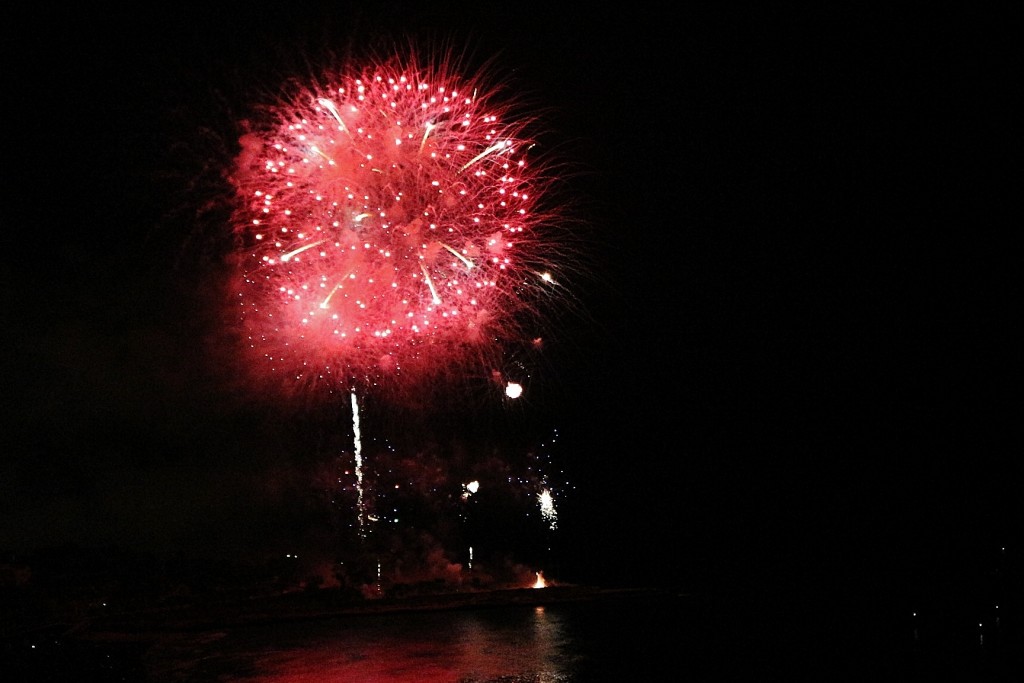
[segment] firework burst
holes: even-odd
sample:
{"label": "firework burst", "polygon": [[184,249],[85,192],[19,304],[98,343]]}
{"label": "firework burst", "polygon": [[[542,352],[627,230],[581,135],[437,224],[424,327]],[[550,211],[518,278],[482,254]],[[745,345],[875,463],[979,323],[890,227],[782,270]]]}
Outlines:
{"label": "firework burst", "polygon": [[268,106],[246,127],[231,177],[238,199],[233,218],[238,274],[234,299],[244,339],[256,375],[287,387],[403,397],[437,388],[467,375],[490,377],[504,349],[535,337],[525,328],[536,319],[544,300],[565,298],[555,269],[562,242],[554,233],[564,217],[553,200],[554,167],[537,152],[530,130],[536,122],[482,77],[459,79],[449,58],[425,64],[393,58],[328,73]]}

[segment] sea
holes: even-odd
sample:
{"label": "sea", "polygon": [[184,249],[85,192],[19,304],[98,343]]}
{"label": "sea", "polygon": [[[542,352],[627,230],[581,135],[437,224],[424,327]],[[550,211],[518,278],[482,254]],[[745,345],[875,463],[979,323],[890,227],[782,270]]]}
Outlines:
{"label": "sea", "polygon": [[135,632],[73,634],[62,628],[41,629],[6,642],[0,681],[128,681],[160,683],[242,682],[279,683],[580,683],[651,681],[1021,681],[1024,646],[1017,605],[1003,605],[1004,613],[973,614],[955,595],[935,595],[914,605],[886,594],[867,595],[855,583],[845,592],[831,582],[826,592],[807,586],[701,594],[672,590],[618,590],[588,594],[585,599],[544,601],[544,588],[527,604],[492,603],[442,609],[419,609],[259,620],[246,623],[200,624],[187,628],[145,628]]}

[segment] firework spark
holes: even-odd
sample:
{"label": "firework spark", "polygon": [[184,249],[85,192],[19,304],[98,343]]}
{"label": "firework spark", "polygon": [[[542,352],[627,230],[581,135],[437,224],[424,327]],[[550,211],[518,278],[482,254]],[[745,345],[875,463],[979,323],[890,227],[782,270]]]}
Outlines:
{"label": "firework spark", "polygon": [[536,302],[554,293],[548,258],[558,253],[549,231],[559,214],[548,209],[553,178],[544,161],[532,157],[535,141],[526,131],[535,120],[522,115],[481,77],[459,79],[446,59],[425,67],[413,60],[392,59],[326,74],[266,110],[266,115],[242,136],[232,178],[239,200],[233,221],[241,275],[236,290],[237,309],[247,343],[258,359],[258,374],[298,386],[320,385],[360,393],[433,387],[472,364],[493,365],[504,344],[526,339],[523,321],[537,315]]}
{"label": "firework spark", "polygon": [[557,511],[554,504],[554,499],[550,490],[546,488],[537,495],[538,504],[540,508],[542,517],[550,530],[554,531],[557,527]]}

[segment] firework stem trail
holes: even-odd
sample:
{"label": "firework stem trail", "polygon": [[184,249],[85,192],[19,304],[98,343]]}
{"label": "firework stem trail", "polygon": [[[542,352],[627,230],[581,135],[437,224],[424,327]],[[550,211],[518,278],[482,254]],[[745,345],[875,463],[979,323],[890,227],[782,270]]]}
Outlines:
{"label": "firework stem trail", "polygon": [[356,393],[351,392],[352,421],[355,469],[357,493],[357,512],[360,537],[365,537],[366,506],[364,496],[362,450],[358,399]]}

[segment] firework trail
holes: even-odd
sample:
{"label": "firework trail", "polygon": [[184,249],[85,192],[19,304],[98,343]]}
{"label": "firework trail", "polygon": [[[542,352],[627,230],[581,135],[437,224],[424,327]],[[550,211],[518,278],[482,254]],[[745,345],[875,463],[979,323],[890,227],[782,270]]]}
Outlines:
{"label": "firework trail", "polygon": [[365,535],[366,508],[363,484],[363,473],[362,450],[361,433],[359,417],[358,396],[353,392],[351,396],[352,423],[353,431],[355,473],[357,485],[357,506],[359,530],[361,536]]}
{"label": "firework trail", "polygon": [[562,211],[549,209],[554,176],[543,160],[531,157],[536,142],[527,132],[535,119],[523,115],[482,77],[460,78],[449,55],[433,61],[391,58],[324,73],[268,105],[245,128],[230,177],[238,197],[232,223],[237,246],[236,312],[253,375],[262,383],[309,395],[351,394],[360,530],[366,517],[359,429],[359,398],[371,394],[397,402],[432,395],[466,375],[491,376],[505,347],[531,338],[523,324],[537,318],[538,302],[563,295],[551,273],[561,242],[551,234]]}

